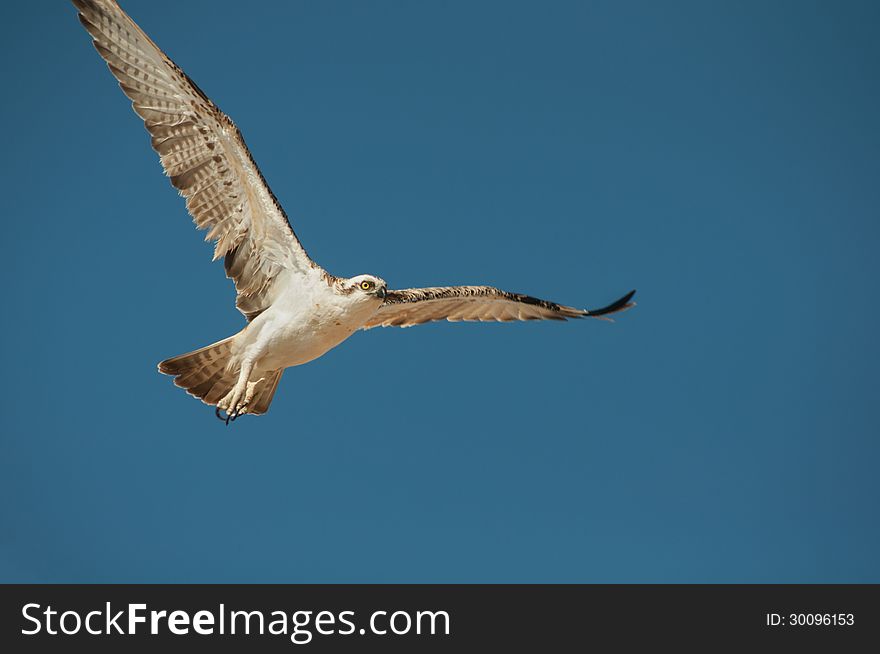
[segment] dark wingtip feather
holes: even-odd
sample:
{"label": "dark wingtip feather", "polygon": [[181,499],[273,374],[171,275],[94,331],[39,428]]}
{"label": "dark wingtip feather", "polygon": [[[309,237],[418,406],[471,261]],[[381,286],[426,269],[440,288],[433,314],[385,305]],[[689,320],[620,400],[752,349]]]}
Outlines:
{"label": "dark wingtip feather", "polygon": [[635,305],[635,303],[630,302],[636,291],[632,290],[624,296],[612,303],[599,309],[592,310],[588,310],[586,316],[590,316],[595,317],[607,315],[623,311],[628,309]]}

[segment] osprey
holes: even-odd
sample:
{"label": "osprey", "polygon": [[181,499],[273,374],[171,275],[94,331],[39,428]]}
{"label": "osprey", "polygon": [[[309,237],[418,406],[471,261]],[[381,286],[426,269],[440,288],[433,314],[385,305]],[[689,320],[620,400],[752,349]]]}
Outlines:
{"label": "osprey", "polygon": [[215,241],[214,260],[223,258],[227,277],[233,279],[237,292],[236,305],[249,323],[239,333],[195,351],[160,362],[158,371],[175,377],[174,383],[215,408],[215,414],[227,423],[245,413],[262,414],[268,410],[284,369],[313,361],[351,336],[355,331],[380,326],[406,327],[439,320],[463,321],[565,320],[569,318],[603,317],[632,307],[634,291],[598,310],[583,310],[487,286],[462,286],[389,290],[383,278],[365,274],[346,279],[329,274],[310,258],[296,236],[287,217],[255,163],[237,127],[113,0],[73,0],[81,21],[150,134],[152,144],[173,186],[179,190],[198,229],[207,229],[206,240]]}

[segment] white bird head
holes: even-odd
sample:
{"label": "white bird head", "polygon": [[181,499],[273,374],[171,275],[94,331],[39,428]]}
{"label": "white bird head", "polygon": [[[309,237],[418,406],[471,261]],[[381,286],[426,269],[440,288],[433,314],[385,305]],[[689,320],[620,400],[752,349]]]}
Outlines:
{"label": "white bird head", "polygon": [[357,293],[382,300],[386,297],[387,291],[387,285],[384,280],[376,276],[367,274],[352,277],[344,281],[343,288],[346,293]]}

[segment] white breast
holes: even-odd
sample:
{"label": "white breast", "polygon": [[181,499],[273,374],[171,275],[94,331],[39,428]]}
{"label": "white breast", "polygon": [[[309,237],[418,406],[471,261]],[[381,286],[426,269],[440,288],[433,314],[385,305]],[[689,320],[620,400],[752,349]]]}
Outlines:
{"label": "white breast", "polygon": [[371,317],[383,302],[379,299],[356,291],[348,295],[339,294],[321,277],[316,274],[287,285],[272,306],[256,318],[242,334],[244,338],[239,346],[240,356],[254,359],[257,369],[268,370],[299,365],[319,357],[349,337]]}

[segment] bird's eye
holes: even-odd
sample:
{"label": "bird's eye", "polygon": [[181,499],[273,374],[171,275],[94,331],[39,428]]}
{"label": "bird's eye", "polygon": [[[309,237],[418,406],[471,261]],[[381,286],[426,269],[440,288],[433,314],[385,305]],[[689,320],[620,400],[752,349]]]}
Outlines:
{"label": "bird's eye", "polygon": [[366,291],[370,290],[373,286],[373,282],[367,281],[362,281],[360,285],[360,288],[365,291]]}

